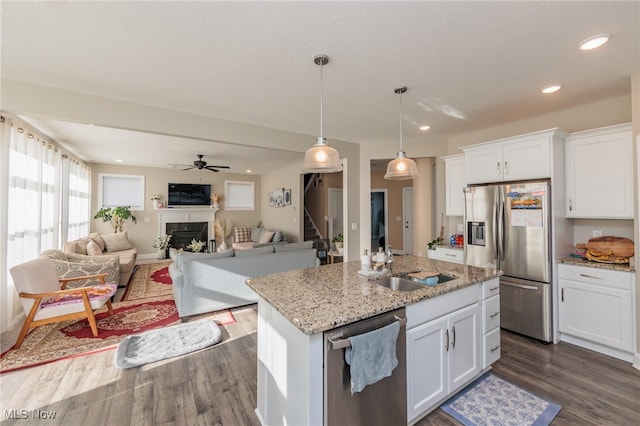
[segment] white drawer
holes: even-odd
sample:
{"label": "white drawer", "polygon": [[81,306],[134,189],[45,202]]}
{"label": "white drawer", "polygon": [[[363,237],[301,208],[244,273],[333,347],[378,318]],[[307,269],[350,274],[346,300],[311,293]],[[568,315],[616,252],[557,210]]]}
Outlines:
{"label": "white drawer", "polygon": [[599,285],[604,285],[617,288],[631,290],[634,280],[634,273],[630,272],[610,270],[606,269],[574,265],[558,264],[558,274],[559,278]]}
{"label": "white drawer", "polygon": [[487,333],[495,328],[500,326],[500,295],[496,295],[482,301],[482,310],[483,314],[482,325],[482,332]]}
{"label": "white drawer", "polygon": [[486,299],[494,295],[500,294],[500,287],[499,278],[496,277],[490,280],[486,281],[482,283],[482,294],[481,298]]}
{"label": "white drawer", "polygon": [[488,333],[483,336],[483,368],[486,368],[495,362],[500,359],[501,354],[500,339],[500,328],[497,328],[492,331]]}
{"label": "white drawer", "polygon": [[460,264],[464,264],[464,251],[460,249],[456,249],[443,247],[436,247],[436,250],[428,250],[428,257],[434,259],[456,263]]}

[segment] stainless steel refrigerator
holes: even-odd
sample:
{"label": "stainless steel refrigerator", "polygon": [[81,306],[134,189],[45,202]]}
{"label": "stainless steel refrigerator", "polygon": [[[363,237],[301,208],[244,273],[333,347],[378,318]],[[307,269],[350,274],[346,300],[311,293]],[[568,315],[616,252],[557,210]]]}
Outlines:
{"label": "stainless steel refrigerator", "polygon": [[472,186],[465,188],[465,263],[474,266],[501,269],[504,274],[500,279],[500,323],[503,328],[547,342],[552,341],[552,300],[551,225],[551,187],[549,181],[521,183],[507,183],[498,185]]}

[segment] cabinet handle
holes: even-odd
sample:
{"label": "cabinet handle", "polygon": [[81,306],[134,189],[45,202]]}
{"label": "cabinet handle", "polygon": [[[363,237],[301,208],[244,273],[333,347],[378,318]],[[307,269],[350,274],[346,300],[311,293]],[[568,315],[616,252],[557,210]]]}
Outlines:
{"label": "cabinet handle", "polygon": [[572,199],[570,196],[569,201],[569,211],[572,211]]}
{"label": "cabinet handle", "polygon": [[498,345],[490,349],[491,352],[494,352],[500,348],[500,345]]}
{"label": "cabinet handle", "polygon": [[499,286],[494,286],[496,287],[490,287],[489,290],[491,292],[495,292],[493,291],[499,290]]}
{"label": "cabinet handle", "polygon": [[580,276],[587,278],[598,279],[602,279],[602,277],[599,277],[586,274],[581,273]]}
{"label": "cabinet handle", "polygon": [[504,161],[504,174],[508,174],[508,162],[506,161]]}
{"label": "cabinet handle", "polygon": [[564,288],[562,288],[561,291],[561,302],[564,302]]}
{"label": "cabinet handle", "polygon": [[502,174],[499,172],[501,171],[500,168],[500,162],[497,162],[497,175],[498,175]]}
{"label": "cabinet handle", "polygon": [[495,312],[491,314],[490,313],[490,318],[494,318],[500,314],[500,312],[498,311],[496,312]]}
{"label": "cabinet handle", "polygon": [[454,325],[453,329],[453,333],[452,348],[455,349],[456,336],[455,327]]}
{"label": "cabinet handle", "polygon": [[445,348],[448,353],[449,350],[449,342],[450,344],[449,337],[449,329],[445,330],[446,336],[446,343]]}

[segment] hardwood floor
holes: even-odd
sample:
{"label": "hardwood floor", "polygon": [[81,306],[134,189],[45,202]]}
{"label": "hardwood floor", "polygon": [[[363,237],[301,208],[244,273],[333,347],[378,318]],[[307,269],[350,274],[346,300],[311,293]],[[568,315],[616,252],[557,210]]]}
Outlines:
{"label": "hardwood floor", "polygon": [[[33,417],[39,413],[56,412],[55,418],[45,421],[49,425],[91,424],[96,425],[259,425],[254,412],[256,397],[256,310],[249,308],[234,309],[237,323],[222,326],[224,339],[221,344],[199,352],[133,369],[120,370],[113,367],[113,350],[5,374],[0,376],[0,414],[3,424],[42,424],[42,420]],[[563,406],[552,425],[640,425],[640,372],[627,363],[568,344],[545,345],[525,337],[502,331],[502,359],[493,366],[495,374]],[[458,423],[441,410],[437,409],[417,424],[422,425],[454,425]],[[11,410],[26,410],[29,419],[6,419]]]}

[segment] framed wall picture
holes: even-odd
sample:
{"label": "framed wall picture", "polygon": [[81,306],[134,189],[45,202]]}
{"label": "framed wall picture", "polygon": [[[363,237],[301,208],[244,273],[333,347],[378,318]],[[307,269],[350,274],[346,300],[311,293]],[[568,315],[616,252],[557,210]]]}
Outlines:
{"label": "framed wall picture", "polygon": [[284,188],[276,188],[271,193],[270,192],[268,197],[269,199],[269,206],[274,207],[283,207],[284,205]]}
{"label": "framed wall picture", "polygon": [[285,189],[284,192],[284,205],[290,205],[291,203],[291,189]]}

